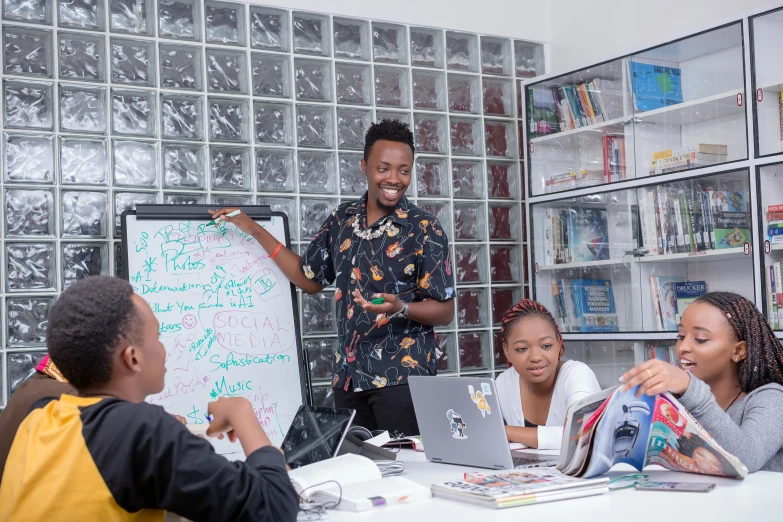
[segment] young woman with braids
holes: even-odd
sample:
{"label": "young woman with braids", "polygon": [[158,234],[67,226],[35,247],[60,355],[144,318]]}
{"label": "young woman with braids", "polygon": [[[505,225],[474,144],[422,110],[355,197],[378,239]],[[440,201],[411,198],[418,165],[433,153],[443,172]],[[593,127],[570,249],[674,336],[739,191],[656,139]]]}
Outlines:
{"label": "young woman with braids", "polygon": [[637,366],[621,377],[626,389],[639,385],[638,394],[654,395],[668,391],[680,396],[679,400],[694,416],[722,447],[740,459],[751,472],[762,470],[783,472],[783,361],[783,348],[761,313],[752,302],[737,294],[725,292],[712,292],[703,295],[691,304],[683,314],[678,329],[677,351],[679,367],[654,359]]}
{"label": "young woman with braids", "polygon": [[593,372],[583,363],[575,361],[560,361],[564,354],[564,346],[561,334],[554,318],[544,306],[534,301],[526,299],[519,302],[506,313],[502,322],[503,349],[510,367],[496,379],[496,387],[502,414],[506,423],[506,430],[509,441],[523,443],[529,447],[543,449],[560,449],[563,427],[568,407],[579,400],[599,391],[600,387]]}

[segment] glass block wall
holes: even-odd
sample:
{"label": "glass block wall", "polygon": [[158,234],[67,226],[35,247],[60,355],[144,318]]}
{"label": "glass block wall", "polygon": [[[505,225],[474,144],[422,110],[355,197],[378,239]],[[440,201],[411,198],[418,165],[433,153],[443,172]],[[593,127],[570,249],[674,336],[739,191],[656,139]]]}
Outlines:
{"label": "glass block wall", "polygon": [[[365,129],[380,118],[399,118],[413,125],[419,154],[408,197],[440,218],[451,239],[457,288],[456,321],[439,334],[443,373],[490,373],[505,366],[494,337],[500,313],[526,292],[522,171],[515,80],[543,73],[543,48],[540,44],[480,35],[209,0],[2,0],[3,177],[2,283],[1,407],[44,353],[47,313],[60,291],[77,279],[96,274],[121,274],[119,214],[139,203],[211,203],[215,205],[268,204],[289,214],[295,248],[303,248],[335,205],[363,194],[366,182],[359,166]],[[328,384],[336,341],[333,292],[298,297],[316,403],[329,402]]]}

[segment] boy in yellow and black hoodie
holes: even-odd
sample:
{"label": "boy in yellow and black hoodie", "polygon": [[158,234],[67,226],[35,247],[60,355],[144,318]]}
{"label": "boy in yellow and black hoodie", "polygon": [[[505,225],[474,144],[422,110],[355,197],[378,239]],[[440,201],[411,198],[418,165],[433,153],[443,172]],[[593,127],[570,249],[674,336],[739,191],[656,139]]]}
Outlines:
{"label": "boy in yellow and black hoodie", "polygon": [[245,462],[230,462],[216,454],[208,442],[191,434],[188,429],[158,406],[144,402],[145,397],[163,390],[166,352],[158,337],[159,324],[146,302],[134,293],[128,281],[97,275],[78,282],[64,291],[50,312],[47,334],[49,354],[80,395],[39,400],[20,426],[10,451],[0,489],[0,520],[9,522],[36,520],[78,521],[163,521],[167,510],[194,521],[246,521],[283,522],[296,520],[299,501],[287,475],[285,459],[279,450],[273,447],[256,418],[249,402],[240,398],[222,398],[207,407],[213,418],[207,433],[211,435],[222,433],[240,441],[247,457]]}

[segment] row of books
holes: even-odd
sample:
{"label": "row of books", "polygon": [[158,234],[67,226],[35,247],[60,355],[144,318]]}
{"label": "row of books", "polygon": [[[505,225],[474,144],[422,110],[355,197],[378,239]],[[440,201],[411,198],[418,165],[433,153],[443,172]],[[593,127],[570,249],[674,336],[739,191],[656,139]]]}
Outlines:
{"label": "row of books", "polygon": [[696,299],[707,292],[707,286],[705,281],[688,281],[684,278],[671,276],[652,276],[650,280],[653,303],[656,315],[657,326],[660,331],[676,331],[682,315],[687,307]]}
{"label": "row of books", "polygon": [[566,279],[552,280],[552,288],[556,309],[556,313],[560,328],[564,332],[619,332],[618,322],[611,280],[578,279],[572,280]]}
{"label": "row of books", "polygon": [[718,191],[695,183],[689,187],[666,185],[638,188],[637,191],[643,247],[650,256],[678,253],[689,253],[720,249],[741,247],[750,240],[749,224],[750,218],[748,211],[746,194],[742,191]]}
{"label": "row of books", "polygon": [[728,157],[728,146],[719,144],[698,144],[692,146],[663,150],[654,153],[650,165],[649,175],[656,175],[674,172],[695,168],[725,163]]}
{"label": "row of books", "polygon": [[532,138],[568,130],[584,127],[611,120],[610,112],[616,109],[603,97],[603,91],[609,90],[620,91],[620,86],[614,81],[597,79],[577,85],[532,87],[528,92],[529,101],[528,105],[531,109],[530,120],[530,133]]}

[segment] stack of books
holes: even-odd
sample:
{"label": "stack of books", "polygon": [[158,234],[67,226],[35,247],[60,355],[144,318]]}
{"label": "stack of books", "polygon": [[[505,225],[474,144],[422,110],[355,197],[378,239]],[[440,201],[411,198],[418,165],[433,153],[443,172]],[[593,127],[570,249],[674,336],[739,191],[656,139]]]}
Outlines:
{"label": "stack of books", "polygon": [[657,175],[662,174],[723,163],[727,162],[727,146],[716,144],[700,144],[692,146],[672,149],[662,150],[654,153],[650,165],[650,175]]}
{"label": "stack of books", "polygon": [[545,181],[545,193],[555,192],[598,185],[607,181],[605,171],[582,169],[554,175]]}

